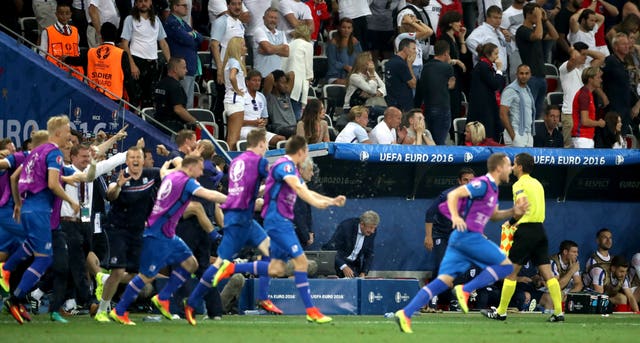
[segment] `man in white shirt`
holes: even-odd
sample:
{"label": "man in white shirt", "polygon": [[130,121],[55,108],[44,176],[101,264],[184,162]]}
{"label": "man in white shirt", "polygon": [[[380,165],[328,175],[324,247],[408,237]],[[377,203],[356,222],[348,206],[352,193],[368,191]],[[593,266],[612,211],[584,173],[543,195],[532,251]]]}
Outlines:
{"label": "man in white shirt", "polygon": [[266,77],[273,71],[282,67],[282,57],[289,57],[289,48],[287,40],[283,31],[277,29],[279,17],[277,9],[273,8],[268,8],[264,13],[263,20],[265,24],[257,26],[253,34],[254,68],[259,71],[262,77]]}
{"label": "man in white shirt", "polygon": [[88,0],[88,4],[85,3],[85,8],[88,25],[86,31],[87,41],[89,48],[98,47],[101,43],[100,34],[100,30],[103,23],[108,22],[113,23],[116,27],[120,27],[120,16],[116,8],[113,0]]}
{"label": "man in white shirt", "polygon": [[[597,50],[604,54],[606,58],[610,53],[606,45],[603,47],[597,47],[596,42],[595,35],[599,28],[604,22],[604,16],[595,12],[590,8],[583,8],[570,17],[570,31],[567,36],[567,40],[571,44],[582,42],[586,44],[590,50]],[[595,0],[593,4],[598,3]],[[587,62],[591,61],[587,58]]]}
{"label": "man in white shirt", "polygon": [[480,44],[493,43],[498,47],[499,53],[499,58],[503,63],[501,71],[504,73],[508,70],[508,56],[509,48],[504,34],[500,27],[502,20],[502,10],[497,6],[492,6],[488,8],[486,16],[486,21],[471,32],[467,38],[466,42],[468,49],[472,53],[474,66],[478,62],[478,58],[476,49]]}
{"label": "man in white shirt", "polygon": [[159,77],[159,68],[157,64],[158,55],[157,50],[158,43],[166,61],[170,61],[170,53],[166,38],[166,34],[159,18],[155,14],[150,0],[136,0],[132,13],[125,20],[123,26],[121,47],[129,57],[132,79],[127,90],[130,101],[134,106],[147,107],[153,107],[155,85]]}
{"label": "man in white shirt", "polygon": [[500,0],[477,0],[478,15],[477,24],[482,25],[485,21],[486,23],[486,17],[488,16],[487,12],[490,7],[495,6],[500,7],[498,8],[502,9],[502,1]]}
{"label": "man in white shirt", "polygon": [[[241,129],[240,136],[240,140],[246,140],[248,135],[253,129],[266,128],[268,121],[267,103],[266,98],[259,90],[262,82],[262,78],[260,72],[256,70],[252,70],[247,73],[246,82],[248,92],[245,94],[244,117],[243,125]],[[267,131],[266,134],[266,138],[269,146],[276,146],[278,142],[287,139],[283,136]]]}
{"label": "man in white shirt", "polygon": [[313,19],[310,8],[304,3],[299,0],[281,0],[278,5],[278,10],[282,18],[280,19],[278,28],[286,33],[288,42],[292,39],[290,35],[294,28],[301,24],[305,24],[309,26],[312,33],[315,28]]}
{"label": "man in white shirt", "polygon": [[505,38],[510,45],[511,51],[509,63],[510,66],[509,71],[509,80],[516,80],[516,69],[522,62],[515,40],[517,29],[523,24],[524,20],[523,8],[527,1],[528,0],[514,0],[513,4],[505,10],[504,10],[500,27],[502,32],[508,32],[508,35],[505,35]]}
{"label": "man in white shirt", "polygon": [[374,128],[369,134],[370,139],[372,144],[397,144],[397,135],[396,130],[399,126],[401,122],[402,118],[402,112],[398,108],[390,106],[385,110],[384,115],[384,119],[377,124]]}

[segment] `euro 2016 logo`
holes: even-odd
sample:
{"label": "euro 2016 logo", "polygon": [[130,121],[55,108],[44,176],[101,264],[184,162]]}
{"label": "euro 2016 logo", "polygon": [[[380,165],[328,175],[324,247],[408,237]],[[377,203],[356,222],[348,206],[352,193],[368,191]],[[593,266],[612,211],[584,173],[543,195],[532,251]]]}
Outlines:
{"label": "euro 2016 logo", "polygon": [[97,49],[97,57],[100,59],[104,59],[108,58],[110,54],[110,50],[111,50],[109,46],[103,46],[105,45],[101,46]]}
{"label": "euro 2016 logo", "polygon": [[472,161],[474,156],[473,155],[473,154],[469,152],[465,152],[464,155],[464,162],[468,162]]}
{"label": "euro 2016 logo", "polygon": [[615,160],[615,164],[618,165],[622,165],[624,162],[624,157],[621,155],[616,155]]}
{"label": "euro 2016 logo", "polygon": [[363,161],[367,161],[369,158],[369,153],[365,151],[361,151],[359,155],[360,160]]}
{"label": "euro 2016 logo", "polygon": [[245,164],[243,160],[239,160],[235,162],[234,162],[231,169],[229,173],[229,178],[235,183],[237,183],[243,178],[245,170]]}

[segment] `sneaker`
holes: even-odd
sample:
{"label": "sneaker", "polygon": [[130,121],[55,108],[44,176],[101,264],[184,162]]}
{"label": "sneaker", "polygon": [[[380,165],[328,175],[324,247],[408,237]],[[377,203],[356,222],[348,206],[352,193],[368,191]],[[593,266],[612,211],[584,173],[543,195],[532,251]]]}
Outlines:
{"label": "sneaker", "polygon": [[170,304],[169,300],[160,300],[157,294],[156,295],[152,297],[151,301],[155,306],[161,313],[164,316],[168,319],[172,321],[173,317],[170,311]]}
{"label": "sneaker", "polygon": [[184,308],[185,318],[190,325],[195,326],[196,326],[196,323],[195,312],[194,308],[189,305],[188,304],[187,299],[185,299],[184,302]]}
{"label": "sneaker", "polygon": [[559,315],[553,314],[552,316],[548,318],[547,322],[564,322],[565,320],[564,313],[557,314]]}
{"label": "sneaker", "polygon": [[104,323],[110,322],[110,320],[108,312],[105,311],[96,313],[94,318],[97,322]]}
{"label": "sneaker", "polygon": [[469,310],[468,305],[469,296],[469,292],[465,292],[463,289],[463,285],[459,284],[454,287],[454,292],[457,298],[458,302],[458,304],[463,313],[467,314]]}
{"label": "sneaker", "polygon": [[536,299],[531,299],[531,300],[528,307],[528,312],[532,312],[536,309],[537,303]]}
{"label": "sneaker", "polygon": [[4,268],[5,263],[0,263],[0,286],[5,292],[9,292],[10,290],[10,286],[9,281],[11,272],[10,271],[6,271]]}
{"label": "sneaker", "polygon": [[306,318],[308,322],[314,322],[320,324],[328,323],[332,321],[332,318],[324,315],[315,307],[313,307],[306,310],[307,314]]}
{"label": "sneaker", "polygon": [[32,294],[27,294],[27,300],[29,304],[30,308],[30,312],[35,315],[39,314],[40,304],[41,306],[42,301],[35,298],[30,295]]}
{"label": "sneaker", "polygon": [[488,310],[481,310],[480,313],[484,316],[491,319],[503,321],[506,320],[507,316],[506,314],[502,315],[498,314],[496,308],[494,307],[492,307]]}
{"label": "sneaker", "polygon": [[235,264],[224,259],[223,263],[214,276],[212,284],[213,287],[216,287],[219,282],[224,279],[228,278],[232,275],[234,274],[235,268]]}
{"label": "sneaker", "polygon": [[20,311],[19,306],[15,304],[12,300],[8,299],[4,300],[4,304],[8,311],[18,323],[22,325],[24,323],[24,319],[21,315]]}
{"label": "sneaker", "polygon": [[96,285],[95,294],[96,298],[98,301],[102,300],[102,296],[104,288],[103,276],[107,274],[100,272],[99,272],[95,275]]}
{"label": "sneaker", "polygon": [[401,332],[406,333],[413,333],[412,329],[411,328],[411,318],[407,317],[404,311],[405,310],[400,310],[396,312],[395,313],[395,320]]}
{"label": "sneaker", "polygon": [[278,308],[275,304],[273,304],[271,300],[267,299],[268,300],[262,300],[258,302],[258,307],[263,309],[269,313],[277,315],[282,315],[283,311]]}
{"label": "sneaker", "polygon": [[130,320],[128,316],[130,312],[126,312],[122,315],[118,315],[114,307],[109,314],[110,318],[119,323],[125,325],[136,325],[135,323]]}
{"label": "sneaker", "polygon": [[58,312],[54,312],[50,313],[50,320],[56,322],[62,323],[63,324],[67,324],[68,322],[68,320],[64,319],[60,313]]}

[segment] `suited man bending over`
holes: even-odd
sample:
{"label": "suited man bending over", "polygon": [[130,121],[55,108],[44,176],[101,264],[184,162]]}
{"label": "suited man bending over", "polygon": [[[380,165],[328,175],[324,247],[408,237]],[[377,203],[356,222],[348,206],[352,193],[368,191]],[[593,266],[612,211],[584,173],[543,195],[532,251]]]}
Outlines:
{"label": "suited man bending over", "polygon": [[370,210],[365,212],[358,218],[352,218],[342,221],[338,226],[331,239],[323,247],[324,250],[337,250],[335,263],[336,272],[339,277],[364,277],[368,274],[374,255],[374,245],[376,230],[380,220],[379,215],[375,212]]}

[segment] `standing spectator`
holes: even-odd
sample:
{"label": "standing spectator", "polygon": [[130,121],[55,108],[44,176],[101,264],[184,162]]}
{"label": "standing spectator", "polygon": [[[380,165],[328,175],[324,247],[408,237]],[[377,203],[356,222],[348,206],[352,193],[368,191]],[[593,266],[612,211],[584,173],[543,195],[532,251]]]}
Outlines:
{"label": "standing spectator", "polygon": [[329,83],[340,84],[345,85],[347,82],[347,78],[353,67],[357,55],[362,52],[361,44],[357,38],[353,35],[353,23],[351,19],[343,17],[340,21],[338,30],[329,41],[326,50],[328,66],[327,76]]}
{"label": "standing spectator", "polygon": [[450,11],[440,17],[439,26],[441,33],[440,39],[449,43],[449,55],[452,60],[457,60],[453,63],[454,73],[456,80],[454,88],[450,90],[450,104],[452,119],[457,118],[461,113],[462,91],[465,90],[468,94],[469,80],[469,75],[467,72],[467,65],[470,65],[470,55],[465,41],[467,29],[462,24],[461,20],[462,16],[456,11]]}
{"label": "standing spectator", "polygon": [[166,40],[172,55],[177,57],[181,57],[185,60],[187,67],[187,73],[180,82],[185,91],[187,99],[187,108],[193,108],[194,96],[195,78],[198,73],[198,66],[199,60],[197,52],[200,44],[203,40],[203,35],[194,30],[184,18],[188,15],[187,8],[187,0],[170,0],[171,15],[165,21],[164,26],[167,36]]}
{"label": "standing spectator", "polygon": [[[91,48],[93,47],[97,47],[101,41],[99,36],[102,24],[106,22],[109,22],[113,24],[122,31],[121,18],[112,0],[90,0],[85,4],[86,16],[88,22],[86,32],[87,45]],[[122,13],[123,17],[127,17],[128,13]]]}
{"label": "standing spectator", "polygon": [[293,86],[290,94],[292,107],[297,119],[300,118],[303,105],[306,105],[310,83],[314,76],[313,69],[313,45],[310,41],[310,30],[308,25],[298,25],[291,34],[292,40],[289,47],[289,58],[283,62],[283,69],[285,73],[293,72],[295,75]]}
{"label": "standing spectator", "polygon": [[372,144],[403,144],[404,138],[399,142],[398,142],[397,130],[401,123],[402,117],[402,113],[397,107],[390,106],[385,110],[384,119],[377,124],[369,134]]}
{"label": "standing spectator", "polygon": [[535,102],[531,91],[527,83],[531,75],[530,67],[522,63],[517,70],[517,80],[508,85],[501,94],[500,119],[505,129],[504,138],[505,145],[510,145],[516,147],[532,147],[533,143],[534,123],[532,114],[535,113]]}
{"label": "standing spectator", "polygon": [[328,9],[327,3],[323,0],[310,0],[305,3],[310,9],[313,20],[314,26],[311,36],[311,38],[314,42],[317,41],[323,23],[331,18],[331,14]]}
{"label": "standing spectator", "polygon": [[540,6],[535,3],[530,3],[525,5],[523,11],[525,18],[523,25],[518,28],[516,35],[516,41],[522,62],[530,67],[531,71],[531,75],[528,84],[535,101],[535,110],[532,114],[532,120],[538,119],[542,114],[544,110],[544,103],[547,91],[547,85],[545,77],[543,40],[556,40],[558,36],[553,24],[546,17],[546,13]]}
{"label": "standing spectator", "polygon": [[289,57],[289,46],[284,32],[277,29],[279,18],[277,9],[273,8],[269,8],[264,12],[263,21],[263,25],[258,25],[253,32],[253,60],[255,69],[259,71],[262,77],[267,77],[273,71],[280,68],[282,64],[282,58]]}
{"label": "standing spectator", "polygon": [[441,7],[442,7],[440,3],[436,1],[420,0],[409,0],[404,8],[400,9],[397,18],[398,25],[401,26],[405,21],[404,17],[407,15],[412,15],[431,30],[427,40],[422,47],[423,51],[422,56],[422,61],[426,61],[433,56],[434,51],[433,51],[435,43],[437,37],[430,33],[434,33],[438,27],[438,23],[440,15]]}
{"label": "standing spectator", "polygon": [[605,115],[604,120],[606,124],[604,128],[596,135],[595,140],[595,148],[622,149],[627,148],[626,140],[624,138],[621,133],[622,127],[622,122],[621,118],[619,114],[614,112],[609,112]]}
{"label": "standing spectator", "polygon": [[[41,32],[48,27],[56,23],[56,18],[57,6],[58,4],[56,0],[32,0],[32,6],[33,12],[38,24],[38,32]],[[64,3],[68,8],[70,4]],[[64,2],[60,1],[61,4]]]}
{"label": "standing spectator", "polygon": [[[229,4],[229,0],[209,0],[207,7],[207,12],[209,19],[209,23],[213,24],[218,18],[224,15],[230,13],[228,8]],[[248,27],[252,25],[250,22],[254,19],[251,13],[262,13],[265,11],[258,11],[250,10],[245,6],[245,2],[252,2],[257,0],[249,0],[241,2],[241,13],[239,16],[240,21],[245,24],[249,24]]]}
{"label": "standing spectator", "polygon": [[374,258],[374,248],[376,233],[380,220],[379,215],[374,211],[369,210],[365,212],[358,218],[352,218],[342,221],[335,230],[330,240],[323,246],[323,250],[337,250],[336,255],[335,266],[338,277],[343,277],[350,278],[367,276]]}
{"label": "standing spectator", "polygon": [[435,57],[425,63],[420,84],[416,92],[415,103],[417,107],[425,106],[427,114],[427,126],[433,135],[436,145],[445,145],[445,141],[451,126],[451,119],[450,96],[449,91],[455,87],[456,80],[451,62],[449,44],[445,41],[439,40],[435,46]]}
{"label": "standing spectator", "polygon": [[423,61],[427,60],[432,48],[431,43],[434,32],[433,28],[426,24],[427,15],[420,12],[420,8],[412,4],[408,4],[405,8],[400,11],[397,17],[398,33],[394,41],[395,51],[400,51],[399,45],[402,40],[408,38],[416,41],[416,51],[417,55],[411,66],[417,81],[420,77],[423,66]]}
{"label": "standing spectator", "polygon": [[564,147],[563,136],[558,127],[561,113],[560,108],[556,105],[551,105],[546,108],[545,112],[543,130],[536,129],[533,146],[536,147],[545,147],[560,148]]}
{"label": "standing spectator", "polygon": [[[467,121],[478,121],[483,124],[486,130],[487,137],[492,138],[494,141],[499,142],[503,129],[500,123],[499,114],[500,92],[504,86],[505,80],[502,73],[503,65],[499,55],[499,49],[494,43],[488,43],[477,47],[479,57],[479,61],[475,66],[471,74],[471,83],[469,101],[469,112]],[[495,63],[496,69],[493,68]]]}
{"label": "standing spectator", "polygon": [[[571,51],[572,44],[569,43],[568,36],[571,31],[570,28],[570,19],[581,7],[581,0],[569,0],[562,7],[555,18],[555,26],[559,36],[557,43],[555,54],[555,60],[559,63],[566,61],[571,57]],[[567,140],[565,138],[565,144],[567,144]],[[566,112],[563,108],[563,112],[566,113]]]}
{"label": "standing spectator", "polygon": [[507,56],[509,51],[508,45],[504,33],[509,31],[501,31],[500,27],[502,20],[502,10],[497,6],[490,6],[487,11],[487,21],[472,31],[467,38],[466,43],[473,56],[474,64],[475,66],[483,55],[478,53],[477,47],[482,44],[493,43],[498,49],[498,56],[501,62],[501,66],[497,69],[503,73],[508,72],[508,60]]}
{"label": "standing spectator", "polygon": [[372,15],[367,17],[367,45],[364,50],[370,50],[374,60],[377,61],[390,58],[393,53],[393,49],[392,44],[396,29],[393,24],[393,12],[398,9],[400,0],[373,0],[369,5]]}
{"label": "standing spectator", "polygon": [[[79,46],[79,36],[77,28],[68,24],[71,17],[71,9],[68,3],[61,2],[56,6],[55,13],[57,20],[54,24],[47,26],[42,30],[40,38],[40,44],[41,54],[49,61],[65,71],[70,70],[66,67],[55,60],[55,59],[44,54],[46,52],[57,59],[63,59],[64,56],[78,57],[80,55]],[[78,72],[72,74],[76,79],[83,80],[84,69],[81,67],[73,67]],[[34,3],[34,8],[39,5],[39,3]],[[46,1],[41,4],[47,4]]]}
{"label": "standing spectator", "polygon": [[225,87],[224,104],[225,112],[228,117],[227,122],[227,142],[232,150],[236,150],[236,143],[239,139],[240,133],[244,118],[244,97],[247,92],[245,81],[246,69],[244,60],[247,50],[243,37],[232,37],[229,41],[223,61],[224,69],[224,77]]}
{"label": "standing spectator", "polygon": [[[605,58],[603,54],[594,50],[589,50],[587,45],[582,42],[577,42],[570,49],[570,59],[563,63],[559,68],[559,75],[563,93],[563,97],[561,123],[563,128],[562,132],[564,145],[567,148],[572,147],[571,130],[574,124],[572,111],[574,97],[579,89],[583,86],[582,79],[582,73],[588,66],[599,67],[603,64]],[[587,56],[592,58],[590,64],[586,64]]]}
{"label": "standing spectator", "polygon": [[596,109],[593,94],[594,90],[602,86],[602,71],[597,67],[588,67],[582,73],[582,81],[584,85],[576,94],[573,101],[572,110],[573,121],[572,136],[573,147],[578,148],[594,148],[594,127],[605,127],[605,121],[601,119],[596,120]]}
{"label": "standing spectator", "polygon": [[525,15],[523,13],[523,9],[528,0],[514,0],[511,6],[504,10],[500,26],[500,30],[507,31],[510,37],[509,41],[511,54],[509,56],[509,80],[515,80],[518,66],[523,63],[521,59],[517,44],[516,43],[516,32],[523,23],[525,19]]}
{"label": "standing spectator", "polygon": [[340,20],[347,18],[352,20],[353,26],[353,33],[357,40],[361,42],[364,46],[368,46],[367,43],[369,38],[366,36],[367,32],[367,17],[371,16],[371,11],[369,7],[371,1],[367,0],[341,0],[338,4],[338,9]]}
{"label": "standing spectator", "polygon": [[398,46],[398,51],[387,63],[385,67],[385,83],[387,91],[387,95],[385,99],[388,105],[397,107],[401,110],[408,110],[413,107],[413,91],[416,87],[416,78],[412,67],[413,63],[416,58],[416,42],[408,38],[401,41]]}
{"label": "standing spectator", "polygon": [[608,30],[612,25],[612,23],[616,23],[625,17],[618,17],[619,13],[622,9],[623,5],[621,0],[609,0],[613,3],[610,3],[604,0],[582,0],[581,8],[592,8],[596,14],[603,16],[605,20],[595,33],[595,38],[596,50],[601,52],[607,56],[609,55],[609,51],[605,37],[605,29]]}
{"label": "standing spectator", "polygon": [[263,92],[267,99],[267,108],[270,115],[270,130],[287,138],[295,134],[297,120],[293,108],[290,94],[293,87],[295,76],[293,72],[285,73],[280,69],[275,70],[265,78]]}
{"label": "standing spectator", "polygon": [[317,99],[310,99],[304,109],[301,120],[297,124],[296,135],[304,137],[309,145],[311,144],[330,141],[328,126],[328,122],[324,120],[325,114],[325,110],[321,101]]}
{"label": "standing spectator", "polygon": [[281,17],[278,27],[286,33],[288,42],[292,40],[292,33],[298,26],[303,25],[308,26],[310,34],[314,29],[314,23],[310,8],[303,2],[299,0],[280,0],[278,7]]}
{"label": "standing spectator", "polygon": [[[577,42],[583,42],[588,45],[589,49],[597,51],[595,35],[599,28],[604,22],[604,16],[600,14],[595,13],[592,8],[584,8],[579,10],[570,17],[570,31],[567,37],[569,43],[573,44]],[[606,52],[601,51],[607,56],[610,54],[607,48]],[[592,1],[593,8],[598,1]]]}
{"label": "standing spectator", "polygon": [[488,21],[488,17],[490,17],[489,10],[492,6],[498,7],[502,11],[502,0],[477,0],[477,8],[478,12],[477,23],[479,26]]}
{"label": "standing spectator", "polygon": [[155,92],[155,119],[173,131],[176,132],[184,128],[186,124],[196,123],[196,119],[187,111],[186,106],[187,101],[184,89],[180,83],[180,81],[187,72],[186,61],[181,58],[175,57],[170,59],[167,68],[167,75],[157,85]]}
{"label": "standing spectator", "polygon": [[149,107],[153,105],[153,93],[160,74],[157,62],[158,56],[157,49],[158,43],[166,61],[170,61],[170,52],[166,40],[166,34],[160,21],[157,17],[151,4],[151,0],[136,0],[135,6],[132,10],[131,15],[126,18],[123,27],[121,47],[129,55],[132,80],[127,90],[130,101],[134,106]]}
{"label": "standing spectator", "polygon": [[[240,139],[246,140],[250,132],[255,129],[266,128],[268,122],[269,114],[267,108],[267,102],[265,96],[259,90],[262,82],[262,78],[259,71],[255,70],[252,70],[248,72],[246,79],[247,89],[245,96],[243,125],[240,134]],[[276,146],[278,142],[285,140],[285,137],[268,131],[266,131],[266,139],[269,146]]]}
{"label": "standing spectator", "polygon": [[362,106],[355,106],[350,109],[348,116],[349,122],[337,136],[335,142],[338,143],[356,143],[371,144],[371,140],[370,140],[366,130],[368,122],[368,111],[366,107]]}

